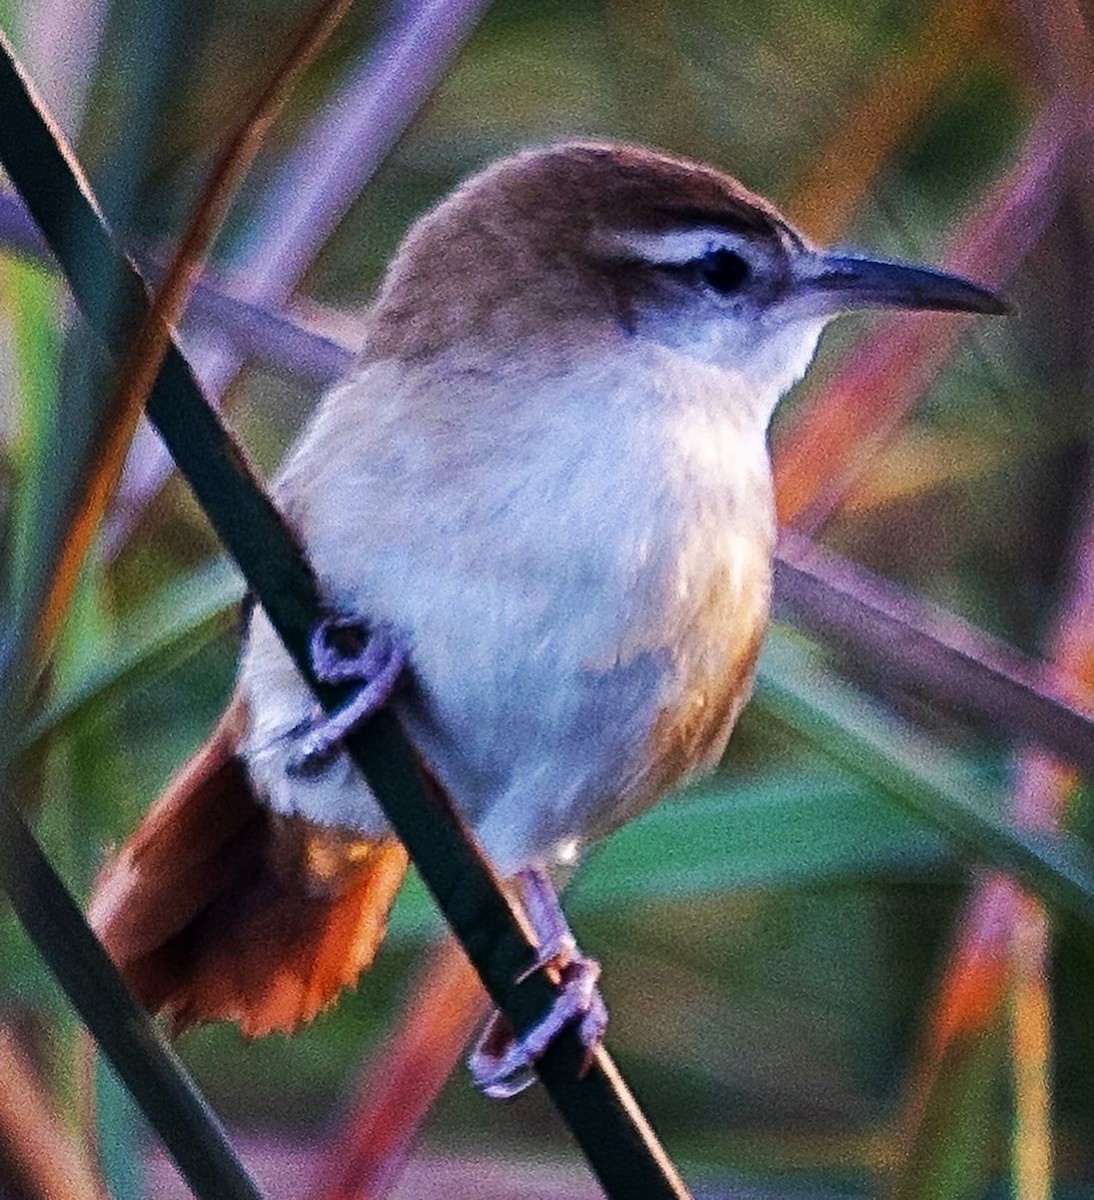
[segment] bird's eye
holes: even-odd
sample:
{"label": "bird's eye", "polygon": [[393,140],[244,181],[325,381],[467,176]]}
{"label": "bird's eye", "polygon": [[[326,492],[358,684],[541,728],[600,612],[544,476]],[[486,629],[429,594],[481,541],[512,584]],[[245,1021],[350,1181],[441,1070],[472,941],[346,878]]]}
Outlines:
{"label": "bird's eye", "polygon": [[750,280],[751,268],[746,259],[736,252],[723,248],[708,251],[699,261],[699,272],[703,281],[721,295],[730,295],[740,290]]}

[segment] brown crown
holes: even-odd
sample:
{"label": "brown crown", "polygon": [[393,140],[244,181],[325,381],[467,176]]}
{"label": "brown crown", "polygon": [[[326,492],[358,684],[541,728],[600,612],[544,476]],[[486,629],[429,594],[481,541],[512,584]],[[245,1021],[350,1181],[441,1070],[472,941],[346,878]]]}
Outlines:
{"label": "brown crown", "polygon": [[498,162],[470,179],[412,228],[391,265],[372,316],[366,356],[412,358],[431,355],[454,344],[489,343],[490,353],[545,335],[558,341],[567,326],[581,329],[583,338],[618,336],[628,297],[619,294],[619,270],[602,249],[611,230],[657,233],[704,225],[770,240],[789,252],[802,247],[802,238],[771,205],[727,175],[711,167],[637,146],[579,142],[526,151]]}

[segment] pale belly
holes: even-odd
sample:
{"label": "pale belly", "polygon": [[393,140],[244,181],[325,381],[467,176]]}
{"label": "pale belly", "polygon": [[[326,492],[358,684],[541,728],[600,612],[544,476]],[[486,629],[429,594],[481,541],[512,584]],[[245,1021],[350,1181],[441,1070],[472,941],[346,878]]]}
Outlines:
{"label": "pale belly", "polygon": [[[390,626],[406,646],[411,671],[394,707],[414,747],[504,874],[596,837],[638,814],[677,782],[714,766],[747,695],[768,612],[774,519],[763,429],[731,420],[721,374],[648,351],[641,390],[631,394],[629,373],[599,402],[595,437],[579,390],[523,404],[455,436],[430,423],[444,407],[400,406],[399,376],[371,375],[330,398],[285,476],[285,498],[331,598],[341,609]],[[243,752],[255,789],[275,810],[378,837],[388,830],[378,806],[344,754],[306,780],[287,771],[306,722],[321,714],[259,611],[243,654],[240,685],[252,717]],[[352,388],[366,384],[379,406],[370,413],[371,446],[346,441],[337,406],[360,402]]]}
{"label": "pale belly", "polygon": [[[561,590],[546,604],[541,597],[439,578],[391,622],[407,642],[411,670],[394,708],[422,760],[475,831],[497,869],[506,875],[529,863],[565,856],[639,814],[680,781],[714,768],[750,690],[755,661],[768,617],[770,546],[758,532],[754,537],[723,536],[695,558],[701,565],[693,579],[678,578],[613,590],[610,574],[590,593]],[[319,713],[281,651],[262,615],[257,614],[245,661],[253,728],[245,752],[257,788],[276,810],[377,837],[388,830],[378,806],[345,755],[334,758],[322,773],[302,778],[286,770],[302,720]],[[643,606],[641,618],[627,610]]]}
{"label": "pale belly", "polygon": [[492,700],[468,704],[468,694],[459,687],[449,697],[423,698],[405,707],[405,726],[440,779],[468,815],[495,863],[504,871],[557,853],[569,854],[643,812],[675,784],[715,767],[751,687],[756,656],[768,618],[768,574],[763,552],[756,548],[746,589],[731,588],[723,571],[704,581],[705,595],[648,624],[662,633],[577,662],[563,650],[555,656],[528,656],[516,642],[505,648],[513,668]]}

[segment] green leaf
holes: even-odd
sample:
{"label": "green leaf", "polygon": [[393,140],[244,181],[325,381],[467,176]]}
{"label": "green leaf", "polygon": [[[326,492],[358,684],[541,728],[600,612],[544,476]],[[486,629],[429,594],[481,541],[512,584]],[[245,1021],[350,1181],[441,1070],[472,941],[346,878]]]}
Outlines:
{"label": "green leaf", "polygon": [[230,628],[243,593],[243,583],[229,560],[217,559],[187,576],[171,581],[126,621],[126,627],[136,632],[132,642],[107,647],[102,660],[89,665],[81,675],[71,681],[24,730],[17,745],[20,756],[38,752],[44,739],[63,735],[91,720],[149,680],[172,669],[218,633]]}
{"label": "green leaf", "polygon": [[878,703],[826,670],[820,655],[801,639],[775,628],[761,658],[757,702],[769,713],[853,776],[871,784],[929,826],[944,832],[973,860],[1008,873],[1052,908],[1068,910],[1088,924],[1094,924],[1094,856],[1086,844],[1072,835],[1040,833],[1012,826],[999,812],[998,798],[966,760],[913,730]]}
{"label": "green leaf", "polygon": [[573,903],[577,907],[761,888],[801,887],[840,880],[919,873],[946,866],[950,861],[944,839],[924,833],[913,819],[877,800],[859,783],[810,770],[738,779],[722,774],[653,809],[646,817],[622,829],[592,855],[589,865],[573,887]]}
{"label": "green leaf", "polygon": [[892,1200],[975,1200],[983,1195],[992,1171],[993,1160],[1004,1139],[1005,1127],[1000,1100],[1004,1076],[1006,1041],[1005,1023],[1001,1021],[971,1042],[967,1039],[952,1044],[951,1052],[939,1066],[935,1085],[930,1089],[926,1106],[890,1193]]}
{"label": "green leaf", "polygon": [[19,428],[12,447],[16,483],[12,506],[14,559],[11,565],[11,588],[16,610],[11,619],[16,628],[28,620],[27,596],[46,552],[36,539],[40,511],[51,486],[52,472],[46,468],[57,422],[55,406],[60,356],[60,332],[57,317],[62,288],[40,268],[16,262],[4,261],[0,263],[0,298],[13,297],[12,303],[5,303],[13,333],[11,345],[14,391],[19,401]]}

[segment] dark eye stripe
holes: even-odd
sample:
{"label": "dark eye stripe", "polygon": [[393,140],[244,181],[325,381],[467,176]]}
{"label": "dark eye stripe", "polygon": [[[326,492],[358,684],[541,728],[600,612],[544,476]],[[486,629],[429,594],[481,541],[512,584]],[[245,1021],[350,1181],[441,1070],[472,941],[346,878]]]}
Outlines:
{"label": "dark eye stripe", "polygon": [[754,278],[752,266],[743,255],[724,247],[711,249],[701,256],[685,262],[656,264],[660,271],[674,276],[691,286],[704,285],[721,295],[728,296],[739,292],[753,282]]}

